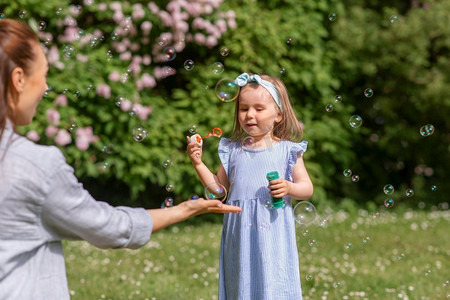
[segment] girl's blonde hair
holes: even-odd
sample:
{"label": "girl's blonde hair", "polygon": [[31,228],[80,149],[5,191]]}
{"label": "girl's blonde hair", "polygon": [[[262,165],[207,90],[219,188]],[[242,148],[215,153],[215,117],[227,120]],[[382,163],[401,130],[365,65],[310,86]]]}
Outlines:
{"label": "girl's blonde hair", "polygon": [[[282,116],[282,120],[275,124],[272,132],[273,136],[282,140],[289,140],[295,142],[300,142],[303,136],[303,131],[302,127],[297,119],[289,98],[288,92],[283,82],[278,78],[267,75],[260,75],[261,79],[268,81],[274,85],[278,91],[281,101],[281,110],[277,107],[279,109]],[[235,112],[233,130],[230,139],[237,141],[242,141],[247,135],[240,125],[238,120],[239,104],[239,97],[238,97],[235,104]],[[245,89],[249,84],[255,86],[257,82],[250,82],[240,89]],[[275,101],[274,104],[276,106]]]}

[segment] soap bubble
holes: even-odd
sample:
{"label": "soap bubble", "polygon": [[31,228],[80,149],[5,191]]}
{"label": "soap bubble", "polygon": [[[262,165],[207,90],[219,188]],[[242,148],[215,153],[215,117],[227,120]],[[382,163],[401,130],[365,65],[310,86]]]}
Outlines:
{"label": "soap bubble", "polygon": [[317,241],[314,239],[309,239],[308,241],[308,245],[312,247],[313,246],[315,245]]}
{"label": "soap bubble", "polygon": [[165,168],[169,168],[172,164],[173,163],[171,158],[169,157],[168,157],[162,161],[162,166]]}
{"label": "soap bubble", "polygon": [[351,248],[352,247],[352,243],[351,242],[347,242],[349,243],[344,244],[344,249],[347,250]]}
{"label": "soap bubble", "polygon": [[196,134],[198,132],[198,128],[196,124],[192,124],[192,126],[191,124],[188,130],[190,134]]}
{"label": "soap bubble", "polygon": [[368,88],[364,90],[364,96],[367,98],[369,98],[373,96],[373,90],[369,88]]}
{"label": "soap bubble", "polygon": [[163,56],[165,61],[172,61],[174,60],[176,56],[176,52],[174,48],[170,46],[165,48],[164,48],[163,52]]}
{"label": "soap bubble", "polygon": [[354,128],[357,128],[361,126],[362,124],[362,118],[358,115],[354,115],[350,117],[349,122],[350,126]]}
{"label": "soap bubble", "polygon": [[67,45],[63,47],[63,52],[65,56],[65,57],[70,58],[73,56],[74,56],[75,52],[75,47],[71,45]]}
{"label": "soap bubble", "polygon": [[409,188],[405,190],[405,194],[407,197],[411,197],[414,196],[414,192],[415,193],[413,189]]}
{"label": "soap bubble", "polygon": [[330,13],[328,16],[329,21],[333,21],[331,22],[335,21],[337,16],[336,13]]}
{"label": "soap bubble", "polygon": [[219,74],[223,73],[224,71],[224,65],[220,62],[216,62],[212,64],[211,68],[214,74],[218,75]]}
{"label": "soap bubble", "polygon": [[227,191],[225,187],[221,184],[216,182],[215,182],[208,184],[205,188],[205,198],[209,200],[214,200],[225,201],[227,196]]}
{"label": "soap bubble", "polygon": [[334,102],[337,103],[341,103],[342,101],[342,96],[340,95],[336,95],[334,98]]}
{"label": "soap bubble", "polygon": [[71,122],[71,123],[68,128],[69,129],[67,129],[69,133],[71,133],[75,131],[78,127],[77,123],[75,122]]}
{"label": "soap bubble", "polygon": [[390,17],[389,22],[391,23],[395,23],[398,19],[398,17],[394,15]]}
{"label": "soap bubble", "polygon": [[248,136],[244,138],[242,142],[242,146],[246,148],[252,148],[254,147],[256,142],[254,138],[250,136]]}
{"label": "soap bubble", "polygon": [[384,205],[386,208],[390,208],[394,206],[394,200],[391,198],[387,198],[389,199],[385,199],[384,204]]}
{"label": "soap bubble", "polygon": [[91,38],[89,44],[90,48],[95,48],[100,44],[100,40],[99,37],[98,37],[95,36]]}
{"label": "soap bubble", "polygon": [[395,189],[394,188],[391,184],[386,184],[383,188],[383,192],[387,195],[389,195],[393,193]]}
{"label": "soap bubble", "polygon": [[45,21],[40,21],[38,25],[38,30],[40,31],[44,31],[46,29],[47,25]]}
{"label": "soap bubble", "polygon": [[285,75],[286,73],[286,68],[281,68],[279,72],[280,72],[281,75]]}
{"label": "soap bubble", "polygon": [[435,129],[433,125],[432,124],[428,124],[423,126],[420,128],[420,134],[423,136],[429,136],[433,134]]}
{"label": "soap bubble", "polygon": [[194,67],[194,63],[191,59],[187,59],[184,63],[184,67],[187,71],[191,71]]}
{"label": "soap bubble", "polygon": [[313,275],[309,274],[308,273],[305,277],[306,280],[309,281],[313,280],[314,276],[313,278]]}
{"label": "soap bubble", "polygon": [[174,190],[174,185],[172,184],[167,184],[165,188],[167,192],[173,192]]}
{"label": "soap bubble", "polygon": [[169,197],[167,197],[161,205],[161,209],[162,208],[172,207],[174,205],[174,201],[173,198]]}
{"label": "soap bubble", "polygon": [[224,48],[221,48],[220,52],[222,56],[228,56],[229,52],[229,49],[226,47],[222,47]]}
{"label": "soap bubble", "polygon": [[356,174],[351,177],[351,181],[355,183],[359,181],[360,177],[360,176]]}
{"label": "soap bubble", "polygon": [[157,42],[159,46],[163,47],[167,45],[168,42],[167,38],[163,37],[160,37]]}
{"label": "soap bubble", "polygon": [[367,236],[367,237],[362,238],[362,243],[365,244],[369,243],[370,239],[371,238]]}
{"label": "soap bubble", "polygon": [[137,126],[133,128],[132,133],[133,139],[138,142],[142,142],[148,135],[148,130],[141,126]]}
{"label": "soap bubble", "polygon": [[334,109],[332,104],[328,104],[325,106],[325,110],[328,112],[334,111],[332,110]]}
{"label": "soap bubble", "polygon": [[432,192],[437,191],[438,187],[437,185],[431,185],[431,191],[434,191]]}
{"label": "soap bubble", "polygon": [[23,10],[22,9],[19,13],[19,18],[21,19],[25,19],[27,16],[27,11]]}
{"label": "soap bubble", "polygon": [[294,210],[294,215],[295,221],[302,225],[307,225],[314,221],[316,219],[317,215],[316,209],[314,205],[311,203],[307,201],[302,201],[295,205]]}
{"label": "soap bubble", "polygon": [[106,59],[107,61],[111,61],[111,60],[113,57],[113,55],[111,50],[107,50],[106,53]]}
{"label": "soap bubble", "polygon": [[6,16],[4,13],[0,13],[0,20],[4,19]]}
{"label": "soap bubble", "polygon": [[352,174],[352,170],[350,169],[346,169],[343,171],[343,175],[346,177],[350,177]]}
{"label": "soap bubble", "polygon": [[220,100],[226,102],[230,102],[234,100],[238,97],[240,89],[238,85],[235,83],[233,79],[226,79],[226,78],[218,81],[216,85],[215,90],[216,94]]}
{"label": "soap bubble", "polygon": [[292,38],[288,38],[286,41],[286,44],[289,46],[293,45],[292,44]]}

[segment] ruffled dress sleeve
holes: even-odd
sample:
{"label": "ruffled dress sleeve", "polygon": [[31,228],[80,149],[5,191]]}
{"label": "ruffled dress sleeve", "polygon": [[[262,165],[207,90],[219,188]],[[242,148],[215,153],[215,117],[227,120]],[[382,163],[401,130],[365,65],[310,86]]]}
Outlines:
{"label": "ruffled dress sleeve", "polygon": [[297,162],[297,155],[299,152],[302,157],[307,148],[308,141],[303,141],[299,143],[292,143],[292,144],[289,151],[288,170],[288,174],[290,179],[292,176],[292,172],[293,168]]}
{"label": "ruffled dress sleeve", "polygon": [[220,143],[219,141],[218,153],[220,160],[226,172],[227,176],[228,176],[229,163],[230,153],[230,148],[232,144],[231,140],[230,140],[226,138],[221,138]]}

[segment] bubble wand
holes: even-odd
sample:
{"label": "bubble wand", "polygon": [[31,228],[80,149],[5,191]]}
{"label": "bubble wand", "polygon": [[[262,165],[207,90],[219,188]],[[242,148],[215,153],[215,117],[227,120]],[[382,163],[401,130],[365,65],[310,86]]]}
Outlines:
{"label": "bubble wand", "polygon": [[221,137],[222,133],[223,133],[221,128],[216,127],[214,128],[213,128],[212,132],[210,132],[205,136],[203,136],[203,137],[198,134],[192,135],[190,138],[190,142],[191,142],[195,141],[198,145],[202,146],[203,142],[203,139],[207,138],[212,136]]}

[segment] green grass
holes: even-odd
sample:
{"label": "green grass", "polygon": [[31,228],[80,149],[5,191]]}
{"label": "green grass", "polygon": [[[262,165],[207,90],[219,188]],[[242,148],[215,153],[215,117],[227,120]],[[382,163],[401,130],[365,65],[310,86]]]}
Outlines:
{"label": "green grass", "polygon": [[[327,218],[329,222],[307,226],[296,226],[303,294],[305,299],[450,299],[450,241],[448,232],[450,216],[450,211],[436,211],[388,210],[374,214],[361,210],[351,214],[342,211],[321,213],[319,220]],[[66,259],[69,287],[73,299],[217,299],[221,224],[210,224],[192,225],[185,223],[172,226],[153,235],[151,241],[140,250],[99,250],[84,242],[64,242]]]}

